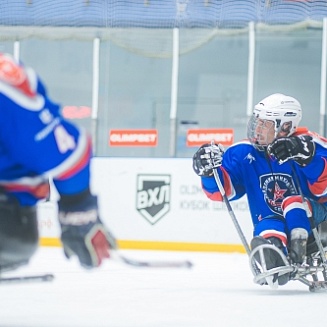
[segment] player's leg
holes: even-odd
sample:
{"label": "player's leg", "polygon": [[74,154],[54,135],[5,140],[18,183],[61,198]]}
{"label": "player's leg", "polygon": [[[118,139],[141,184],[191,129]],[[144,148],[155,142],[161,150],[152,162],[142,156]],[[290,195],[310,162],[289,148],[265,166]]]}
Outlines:
{"label": "player's leg", "polygon": [[10,199],[5,195],[1,193],[0,200],[0,271],[12,270],[22,265],[27,264],[32,255],[34,254],[38,246],[38,231],[36,209],[35,207],[21,207],[16,200]]}
{"label": "player's leg", "polygon": [[[302,197],[297,195],[286,197],[283,201],[281,207],[283,211],[283,215],[285,218],[290,240],[288,245],[289,249],[289,256],[292,263],[301,264],[305,262],[306,256],[306,249],[309,235],[311,231],[310,223]],[[312,211],[311,206],[309,202],[307,203]]]}
{"label": "player's leg", "polygon": [[[287,251],[286,247],[287,239],[285,228],[285,221],[283,217],[279,216],[268,216],[259,221],[259,222],[255,227],[254,233],[254,237],[251,242],[251,247],[252,251],[256,251],[257,248],[263,245],[270,245],[273,247],[264,249],[263,253],[266,267],[269,270],[273,268],[281,267],[285,265],[283,258],[279,254],[279,252],[274,250],[274,246],[283,252],[282,253],[286,255]],[[289,280],[289,274],[285,274],[280,276],[279,277],[277,273],[274,277],[274,281],[278,278],[278,284],[282,285],[286,284]],[[258,262],[262,265],[258,251],[254,256],[257,262]]]}

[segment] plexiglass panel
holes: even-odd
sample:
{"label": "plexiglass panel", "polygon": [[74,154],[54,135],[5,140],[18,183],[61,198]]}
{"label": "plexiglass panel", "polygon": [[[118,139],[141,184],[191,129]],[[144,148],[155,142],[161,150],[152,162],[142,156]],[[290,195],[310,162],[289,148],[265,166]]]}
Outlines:
{"label": "plexiglass panel", "polygon": [[[229,34],[213,29],[179,29],[179,51],[177,111],[176,121],[171,120],[172,71],[173,67],[173,29],[156,30],[127,29],[117,31],[113,29],[110,39],[100,40],[99,61],[99,89],[93,94],[94,62],[93,54],[94,46],[93,40],[58,40],[42,38],[25,38],[19,42],[18,48],[21,60],[35,69],[46,83],[51,99],[62,104],[64,115],[89,131],[94,141],[94,152],[96,156],[157,157],[167,157],[172,156],[170,145],[174,144],[176,157],[191,157],[197,147],[185,147],[186,131],[191,128],[231,128],[234,132],[234,141],[238,141],[246,137],[249,60],[249,37],[247,32],[233,33]],[[303,28],[296,30],[276,31],[257,28],[255,32],[255,53],[253,99],[254,104],[269,94],[279,92],[294,96],[301,102],[303,109],[303,124],[318,132],[321,125],[320,104],[322,29]],[[131,131],[136,130],[156,132],[157,140],[156,146],[120,146],[110,144],[110,133],[117,130]],[[14,53],[14,41],[0,41],[0,51]],[[92,120],[91,113],[94,96],[98,97],[98,110],[97,115]]]}

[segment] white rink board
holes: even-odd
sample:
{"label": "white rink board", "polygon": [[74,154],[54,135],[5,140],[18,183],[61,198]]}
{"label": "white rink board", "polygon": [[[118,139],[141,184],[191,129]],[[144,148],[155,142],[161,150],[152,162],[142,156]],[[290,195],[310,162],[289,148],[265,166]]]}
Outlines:
{"label": "white rink board", "polygon": [[[98,194],[101,217],[118,239],[123,240],[181,242],[226,244],[241,244],[239,236],[224,204],[208,200],[202,190],[199,177],[193,172],[191,159],[143,158],[101,158],[97,157],[92,159],[92,192]],[[39,203],[40,237],[59,237],[59,230],[56,218],[55,191],[51,196],[52,202]],[[237,201],[231,202],[236,217],[246,237],[249,241],[252,234],[252,226],[246,196]],[[156,209],[153,213],[153,205]],[[143,194],[139,198],[138,194]]]}

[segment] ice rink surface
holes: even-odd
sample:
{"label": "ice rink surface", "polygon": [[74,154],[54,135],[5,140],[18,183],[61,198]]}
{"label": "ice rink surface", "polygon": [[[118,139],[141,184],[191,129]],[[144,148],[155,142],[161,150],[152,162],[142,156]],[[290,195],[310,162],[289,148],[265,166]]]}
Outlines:
{"label": "ice rink surface", "polygon": [[96,327],[100,326],[121,327],[209,327],[240,326],[245,327],[318,326],[326,323],[326,309],[327,293],[311,293],[305,285],[299,282],[292,281],[276,290],[254,284],[246,254],[131,251],[123,251],[126,257],[142,260],[146,259],[171,260],[187,259],[193,261],[194,267],[190,269],[136,268],[112,261],[107,261],[100,269],[89,271],[80,268],[76,261],[66,260],[60,248],[40,248],[30,264],[10,275],[29,275],[43,273],[52,273],[56,276],[52,282],[0,285],[0,327]]}

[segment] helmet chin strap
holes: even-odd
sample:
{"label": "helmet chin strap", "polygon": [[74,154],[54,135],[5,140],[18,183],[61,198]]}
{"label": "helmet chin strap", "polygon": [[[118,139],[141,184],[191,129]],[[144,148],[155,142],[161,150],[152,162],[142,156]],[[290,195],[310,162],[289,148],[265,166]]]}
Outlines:
{"label": "helmet chin strap", "polygon": [[267,147],[267,145],[263,145],[258,143],[258,141],[254,143],[253,142],[253,146],[259,151],[265,151]]}

